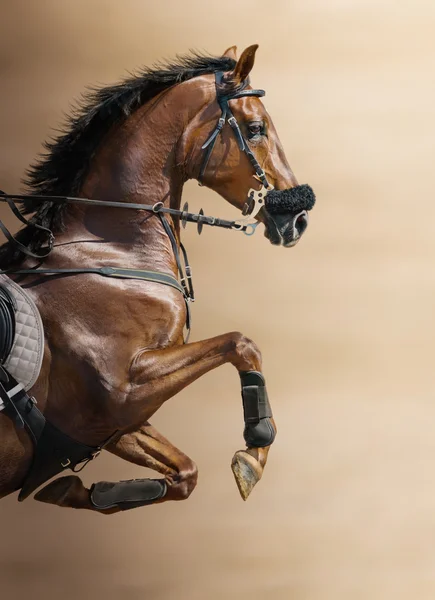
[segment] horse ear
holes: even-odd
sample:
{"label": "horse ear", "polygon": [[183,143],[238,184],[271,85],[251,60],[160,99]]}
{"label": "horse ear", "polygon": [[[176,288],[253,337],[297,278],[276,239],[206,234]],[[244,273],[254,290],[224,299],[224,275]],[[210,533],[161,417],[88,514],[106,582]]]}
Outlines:
{"label": "horse ear", "polygon": [[255,57],[256,50],[258,49],[258,44],[250,46],[244,50],[237,63],[232,75],[233,80],[238,84],[241,84],[248,76],[252,69],[254,65]]}
{"label": "horse ear", "polygon": [[225,57],[230,58],[236,61],[237,61],[237,46],[234,45],[234,46],[227,48],[227,49],[223,54],[222,56]]}

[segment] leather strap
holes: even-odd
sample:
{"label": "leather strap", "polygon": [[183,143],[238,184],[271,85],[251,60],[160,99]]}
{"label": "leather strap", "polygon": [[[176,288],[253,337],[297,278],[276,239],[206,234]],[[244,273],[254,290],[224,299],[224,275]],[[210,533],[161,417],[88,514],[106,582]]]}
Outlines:
{"label": "leather strap", "polygon": [[159,214],[160,219],[167,235],[169,237],[180,277],[180,281],[182,288],[182,292],[185,298],[186,314],[186,334],[184,338],[185,345],[189,341],[191,330],[191,312],[189,303],[195,301],[190,267],[187,256],[187,253],[182,243],[179,243],[182,251],[185,267],[185,272],[182,267],[176,237],[164,215]]}
{"label": "leather strap", "polygon": [[185,266],[185,273],[189,290],[189,297],[190,301],[194,302],[195,299],[194,292],[192,276],[192,272],[188,259],[187,252],[183,244],[181,242],[180,245],[183,254],[183,258]]}
{"label": "leather strap", "polygon": [[[0,191],[0,202],[8,202],[8,199],[18,202],[25,200],[40,201],[47,201],[55,203],[64,204],[72,203],[103,207],[102,206],[135,210],[141,210],[154,213],[169,214],[176,217],[182,217],[185,222],[202,223],[206,225],[229,229],[234,229],[238,231],[246,231],[246,227],[242,228],[238,227],[236,221],[230,221],[189,212],[164,206],[162,202],[151,205],[113,201],[95,200],[87,198],[64,196],[53,196],[26,194],[6,194]],[[30,226],[34,224],[29,222]]]}
{"label": "leather strap", "polygon": [[[224,77],[224,72],[216,72],[215,77],[216,91],[217,101],[221,110],[221,116],[215,128],[201,148],[206,151],[200,169],[198,178],[198,182],[202,185],[204,175],[206,170],[217,139],[224,126],[225,122],[228,122],[235,136],[240,150],[246,154],[250,161],[254,169],[257,176],[266,188],[270,187],[267,179],[265,173],[256,159],[241,131],[240,127],[229,106],[229,101],[245,97],[261,97],[265,95],[265,91],[258,89],[247,90],[243,89],[236,92],[224,94],[220,91]],[[249,83],[245,80],[244,87]]]}
{"label": "leather strap", "polygon": [[4,274],[9,275],[13,274],[22,275],[67,275],[84,274],[88,273],[92,274],[96,274],[108,277],[113,277],[129,279],[136,279],[158,283],[169,286],[182,293],[185,300],[186,308],[186,335],[183,342],[186,344],[190,336],[191,326],[191,313],[189,304],[189,300],[193,301],[193,288],[191,282],[191,271],[187,262],[186,271],[186,276],[189,288],[181,285],[176,278],[169,274],[159,272],[130,269],[124,269],[107,266],[108,267],[73,269],[50,269],[46,268],[42,269],[37,268],[33,269],[19,269],[0,271],[0,274]]}
{"label": "leather strap", "polygon": [[129,279],[136,279],[159,283],[172,287],[179,291],[184,295],[184,289],[173,275],[159,272],[145,270],[127,269],[105,266],[106,267],[94,268],[60,269],[39,268],[31,269],[17,269],[0,271],[0,274],[4,274],[9,275],[13,274],[32,275],[43,275],[48,274],[59,275],[64,274],[68,275],[92,273],[108,277],[113,277]]}
{"label": "leather strap", "polygon": [[188,298],[190,297],[185,275],[181,264],[180,255],[178,249],[178,244],[174,234],[167,220],[164,215],[158,214],[166,233],[170,240],[174,256],[176,261],[177,267],[180,277],[180,281],[183,290],[183,294]]}

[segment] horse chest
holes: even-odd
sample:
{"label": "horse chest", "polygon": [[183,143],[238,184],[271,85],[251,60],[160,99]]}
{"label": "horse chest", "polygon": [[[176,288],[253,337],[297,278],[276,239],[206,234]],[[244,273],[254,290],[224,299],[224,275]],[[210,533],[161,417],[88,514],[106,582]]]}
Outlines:
{"label": "horse chest", "polygon": [[[105,285],[99,287],[93,294],[89,294],[87,288],[76,289],[74,294],[63,294],[64,319],[55,323],[51,318],[51,310],[56,307],[49,303],[40,308],[48,336],[55,337],[62,346],[70,349],[73,354],[83,359],[92,355],[106,361],[109,353],[123,362],[140,349],[164,347],[172,345],[181,338],[186,319],[186,309],[183,296],[176,290],[153,282],[121,282],[107,281]],[[57,302],[59,302],[59,290],[57,290]]]}

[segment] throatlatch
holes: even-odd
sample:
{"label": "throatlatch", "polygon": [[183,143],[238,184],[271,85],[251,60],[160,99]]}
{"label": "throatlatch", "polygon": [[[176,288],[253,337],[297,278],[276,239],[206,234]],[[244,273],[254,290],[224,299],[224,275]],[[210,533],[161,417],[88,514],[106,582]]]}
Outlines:
{"label": "throatlatch", "polygon": [[244,434],[244,438],[248,446],[253,447],[263,447],[271,445],[275,438],[276,432],[270,420],[273,415],[269,402],[264,377],[260,372],[254,371],[247,371],[245,372],[240,372],[245,425]]}

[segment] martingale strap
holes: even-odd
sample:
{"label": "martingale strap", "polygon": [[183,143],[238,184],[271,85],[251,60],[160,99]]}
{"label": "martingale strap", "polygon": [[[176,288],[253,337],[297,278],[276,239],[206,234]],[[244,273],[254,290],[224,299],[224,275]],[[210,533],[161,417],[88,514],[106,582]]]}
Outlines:
{"label": "martingale strap", "polygon": [[167,235],[169,237],[176,262],[184,295],[193,303],[195,299],[192,278],[192,270],[189,263],[186,249],[180,241],[180,247],[182,252],[184,264],[184,271],[180,259],[180,254],[178,250],[177,239],[168,222],[164,215],[159,214],[160,219]]}

